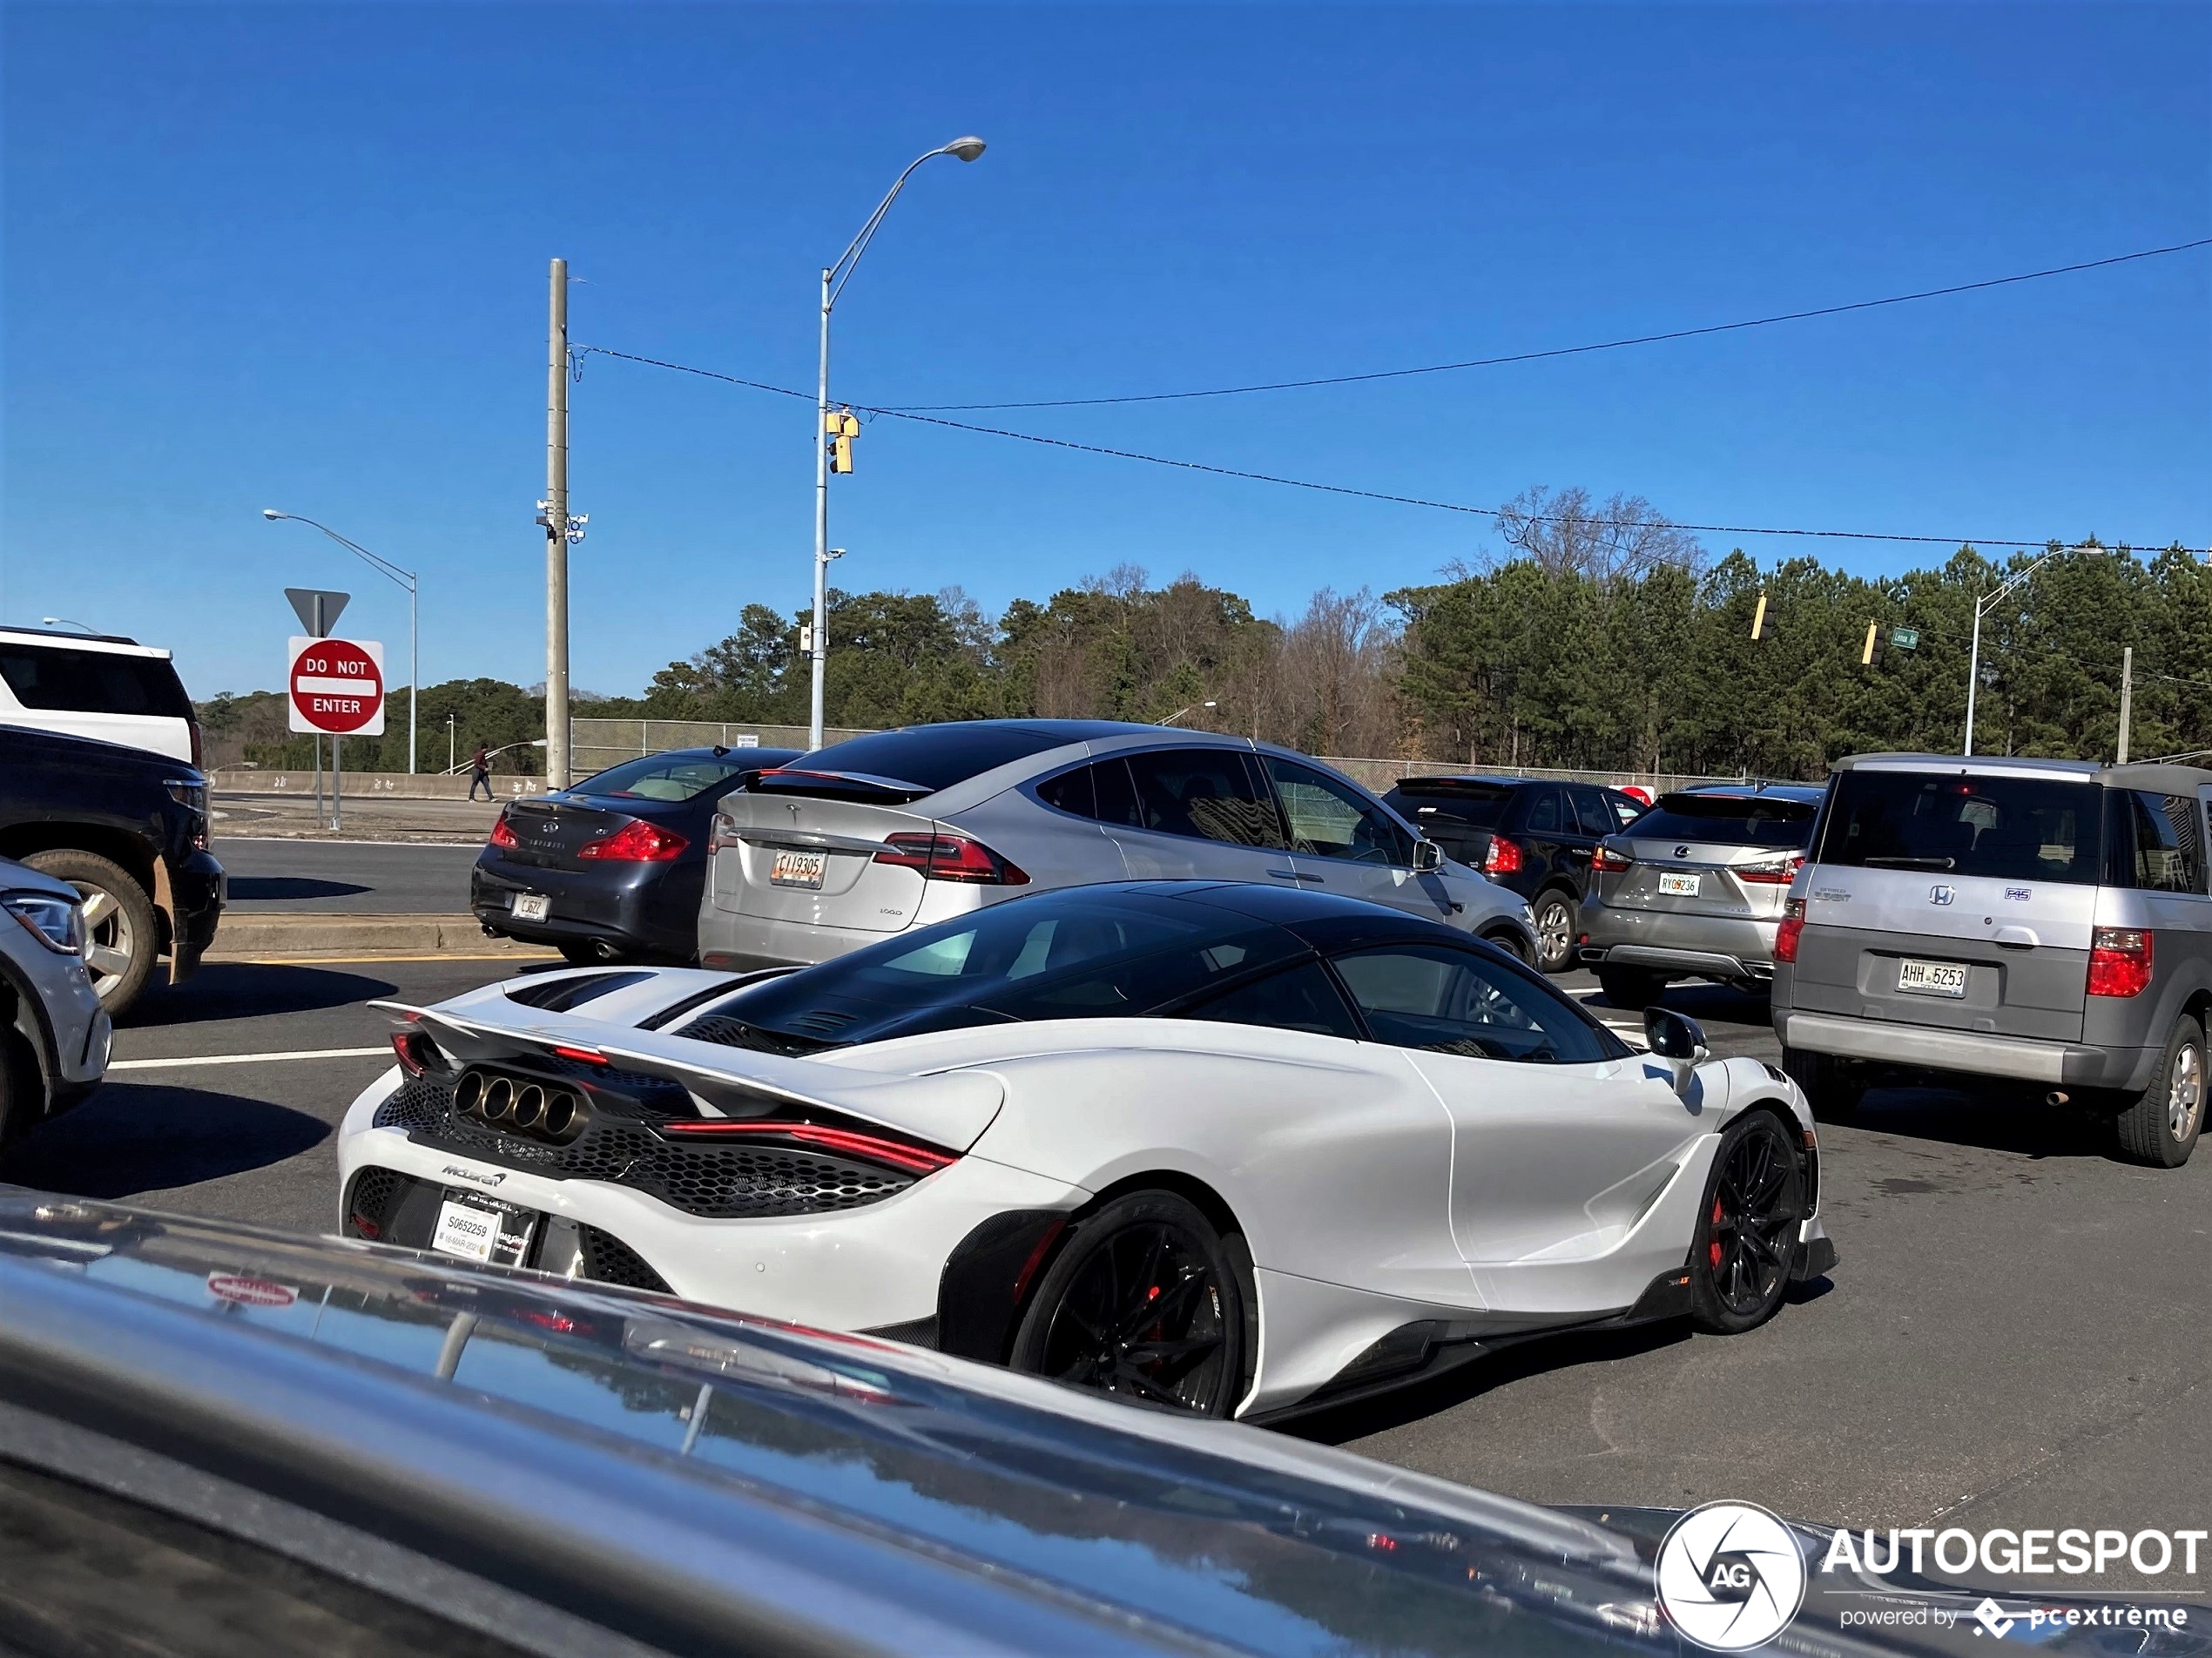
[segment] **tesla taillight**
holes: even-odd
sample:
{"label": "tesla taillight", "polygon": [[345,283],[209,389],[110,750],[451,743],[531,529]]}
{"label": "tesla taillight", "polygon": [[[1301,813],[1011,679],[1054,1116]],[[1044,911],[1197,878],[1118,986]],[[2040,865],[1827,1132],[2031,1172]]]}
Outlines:
{"label": "tesla taillight", "polygon": [[1606,846],[1600,846],[1593,854],[1592,866],[1594,870],[1602,873],[1617,873],[1625,871],[1633,866],[1634,859],[1625,853]]}
{"label": "tesla taillight", "polygon": [[1493,835],[1480,866],[1486,876],[1517,873],[1523,867],[1523,853],[1516,842],[1506,837]]}
{"label": "tesla taillight", "polygon": [[509,820],[506,809],[502,808],[490,832],[489,842],[491,846],[509,849],[519,846],[519,841]]}
{"label": "tesla taillight", "polygon": [[1736,866],[1732,872],[1739,880],[1752,884],[1786,886],[1791,882],[1804,862],[1804,853],[1794,854]]}
{"label": "tesla taillight", "polygon": [[927,879],[970,884],[1025,885],[1030,880],[1026,873],[970,837],[954,833],[902,832],[887,835],[884,849],[874,855],[875,863],[914,869]]}
{"label": "tesla taillight", "polygon": [[1786,900],[1784,917],[1779,925],[1774,947],[1775,959],[1778,963],[1793,964],[1797,960],[1801,937],[1804,924],[1804,900],[1800,899]]}
{"label": "tesla taillight", "polygon": [[2094,930],[2087,977],[2087,994],[2092,996],[2127,998],[2140,994],[2150,983],[2153,966],[2153,938],[2149,931],[2136,928],[2098,927]]}
{"label": "tesla taillight", "polygon": [[657,862],[675,860],[690,844],[685,837],[643,819],[634,819],[615,832],[583,844],[575,854],[581,859],[631,862]]}
{"label": "tesla taillight", "polygon": [[815,1123],[757,1120],[703,1119],[664,1122],[656,1125],[664,1136],[686,1139],[763,1136],[787,1140],[924,1176],[956,1163],[957,1155],[936,1149],[851,1129]]}

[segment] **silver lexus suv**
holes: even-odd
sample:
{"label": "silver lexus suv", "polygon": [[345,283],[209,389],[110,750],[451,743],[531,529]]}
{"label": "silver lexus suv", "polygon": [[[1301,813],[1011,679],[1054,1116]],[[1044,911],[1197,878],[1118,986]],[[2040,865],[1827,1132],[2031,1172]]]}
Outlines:
{"label": "silver lexus suv", "polygon": [[2051,1101],[2109,1112],[2124,1156],[2168,1168],[2187,1160],[2204,1123],[2207,1022],[2212,1013],[2211,771],[2175,765],[1875,754],[1838,761],[1812,850],[1791,889],[1779,942],[1771,1010],[1788,1068],[1821,1109],[1847,1111],[1871,1082],[1929,1072],[2030,1083]]}
{"label": "silver lexus suv", "polygon": [[763,772],[718,803],[698,932],[701,965],[741,970],[815,961],[1005,899],[1052,888],[1131,880],[1214,880],[1330,892],[1427,916],[1534,959],[1534,927],[1522,899],[1450,859],[1365,789],[1306,757],[1229,736],[1116,722],[1023,719],[942,723],[857,737]]}

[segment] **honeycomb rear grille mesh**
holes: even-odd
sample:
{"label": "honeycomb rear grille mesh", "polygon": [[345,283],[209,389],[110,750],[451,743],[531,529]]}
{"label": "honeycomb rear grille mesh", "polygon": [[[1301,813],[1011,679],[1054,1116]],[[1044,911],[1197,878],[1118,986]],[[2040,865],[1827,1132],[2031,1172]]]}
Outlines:
{"label": "honeycomb rear grille mesh", "polygon": [[641,1290],[670,1292],[670,1285],[637,1252],[611,1234],[595,1227],[584,1225],[579,1227],[586,1277],[593,1280]]}
{"label": "honeycomb rear grille mesh", "polygon": [[822,1044],[804,1038],[792,1037],[768,1031],[726,1015],[709,1014],[699,1017],[673,1034],[679,1036],[725,1046],[789,1055],[801,1055],[813,1051]]}
{"label": "honeycomb rear grille mesh", "polygon": [[623,1102],[593,1093],[591,1124],[573,1142],[556,1146],[496,1130],[454,1114],[449,1091],[427,1077],[410,1081],[378,1108],[374,1124],[403,1130],[415,1142],[552,1177],[601,1180],[644,1192],[689,1215],[718,1219],[751,1218],[844,1210],[879,1203],[913,1184],[913,1174],[830,1155],[765,1144],[670,1143],[640,1122],[612,1115]]}
{"label": "honeycomb rear grille mesh", "polygon": [[375,1229],[374,1235],[381,1237],[389,1230],[393,1212],[408,1183],[406,1177],[393,1170],[372,1165],[362,1169],[354,1181],[350,1200],[347,1206],[347,1217],[357,1223],[364,1221]]}

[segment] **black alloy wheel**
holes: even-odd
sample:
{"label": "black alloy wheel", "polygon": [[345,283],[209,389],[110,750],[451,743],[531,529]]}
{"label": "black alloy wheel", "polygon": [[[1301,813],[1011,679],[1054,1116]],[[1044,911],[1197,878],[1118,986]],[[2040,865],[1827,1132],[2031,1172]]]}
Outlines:
{"label": "black alloy wheel", "polygon": [[1555,888],[1541,894],[1534,907],[1534,924],[1538,941],[1537,967],[1547,974],[1563,972],[1573,964],[1575,954],[1576,907],[1572,893]]}
{"label": "black alloy wheel", "polygon": [[1797,1228],[1803,1217],[1803,1182],[1799,1157],[1788,1129],[1771,1114],[1757,1110],[1737,1121],[1724,1134],[1715,1158],[1689,1263],[1692,1274],[1692,1319],[1696,1327],[1710,1333],[1738,1334],[1754,1328],[1771,1317],[1782,1301],[1797,1244]]}
{"label": "black alloy wheel", "polygon": [[1038,1287],[1015,1338],[1013,1367],[1077,1387],[1111,1393],[1136,1402],[1214,1418],[1227,1418],[1243,1397],[1251,1365],[1250,1298],[1240,1268],[1241,1239],[1224,1237],[1193,1204],[1171,1192],[1143,1191],[1116,1200],[1075,1225]]}

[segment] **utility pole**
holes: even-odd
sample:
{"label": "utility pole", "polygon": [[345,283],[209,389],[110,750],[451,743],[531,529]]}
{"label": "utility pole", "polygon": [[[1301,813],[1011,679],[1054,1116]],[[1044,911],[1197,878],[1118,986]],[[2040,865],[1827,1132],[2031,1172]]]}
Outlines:
{"label": "utility pole", "polygon": [[2116,764],[2127,764],[2129,756],[2132,709],[2132,645],[2123,649],[2123,676],[2121,694]]}
{"label": "utility pole", "polygon": [[546,529],[547,583],[547,667],[545,697],[548,788],[566,789],[570,778],[568,531],[569,372],[566,260],[556,257],[550,262],[547,489],[542,518]]}

